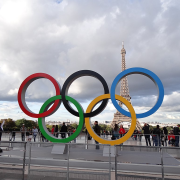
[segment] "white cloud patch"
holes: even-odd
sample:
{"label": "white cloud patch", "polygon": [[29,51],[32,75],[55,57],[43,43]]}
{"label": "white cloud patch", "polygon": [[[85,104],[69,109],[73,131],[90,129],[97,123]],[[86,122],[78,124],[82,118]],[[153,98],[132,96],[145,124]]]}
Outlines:
{"label": "white cloud patch", "polygon": [[17,87],[16,89],[10,89],[8,93],[8,95],[17,95],[18,91]]}

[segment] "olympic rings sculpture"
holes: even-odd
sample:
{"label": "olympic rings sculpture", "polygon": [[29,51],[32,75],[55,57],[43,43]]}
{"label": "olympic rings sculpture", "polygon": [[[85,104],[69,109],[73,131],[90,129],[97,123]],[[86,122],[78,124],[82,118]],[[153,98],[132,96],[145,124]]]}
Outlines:
{"label": "olympic rings sculpture", "polygon": [[[83,70],[76,72],[69,76],[62,87],[62,92],[58,82],[51,76],[47,74],[43,73],[36,73],[31,75],[24,80],[20,86],[18,93],[18,101],[19,105],[23,112],[29,116],[34,118],[38,118],[38,124],[42,134],[47,139],[52,142],[67,143],[74,139],[80,134],[85,122],[86,129],[93,138],[100,143],[103,144],[117,145],[122,143],[129,139],[133,133],[136,126],[136,118],[143,118],[149,116],[158,110],[161,105],[163,101],[164,95],[164,90],[163,85],[161,81],[158,76],[151,71],[144,68],[137,67],[135,68],[130,68],[125,70],[117,75],[112,84],[110,94],[109,89],[107,84],[103,77],[99,74],[93,71],[89,70]],[[118,83],[121,79],[130,74],[141,74],[146,76],[150,78],[154,82],[158,89],[158,98],[156,104],[148,111],[144,113],[140,114],[136,114],[132,106],[126,99],[121,96],[115,94],[115,90]],[[95,116],[102,112],[107,105],[109,99],[111,99],[113,104],[119,112],[126,116],[131,117],[132,119],[131,127],[130,128],[126,135],[119,139],[115,140],[106,140],[98,136],[93,130],[90,122],[90,118]],[[83,109],[79,103],[73,98],[68,96],[68,90],[73,81],[82,76],[91,76],[96,78],[102,83],[104,90],[104,94],[94,99],[89,105],[85,114]],[[47,129],[45,123],[45,117],[49,116],[56,112],[60,105],[62,101],[66,109],[72,114],[79,117],[79,124],[77,129],[72,135],[65,139],[59,139],[53,136]],[[25,94],[28,87],[32,82],[40,78],[44,78],[48,79],[52,82],[55,87],[56,91],[56,96],[49,98],[42,106],[38,114],[31,111],[26,104],[25,99]],[[126,111],[119,106],[116,100],[118,100],[125,104],[130,112]],[[69,102],[73,103],[77,107],[78,112],[73,109],[70,105]],[[103,101],[97,109],[93,111],[93,109],[98,102]]]}

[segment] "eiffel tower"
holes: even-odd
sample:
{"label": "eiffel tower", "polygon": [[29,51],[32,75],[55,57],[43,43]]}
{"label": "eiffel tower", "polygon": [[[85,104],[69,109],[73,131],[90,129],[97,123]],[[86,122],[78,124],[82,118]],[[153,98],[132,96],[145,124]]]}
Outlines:
{"label": "eiffel tower", "polygon": [[[121,79],[120,95],[130,102],[131,104],[131,96],[130,98],[128,83],[127,76]],[[126,116],[122,114],[118,111],[114,114],[113,122],[112,120],[111,126],[114,127],[115,124],[120,124],[124,122],[130,122],[131,124],[131,118]],[[125,59],[126,50],[124,48],[124,44],[122,41],[122,47],[121,51],[122,57],[122,70],[123,72],[126,68],[126,64]],[[142,129],[140,124],[137,118],[136,121],[136,127],[138,130]],[[119,106],[121,106],[122,108],[123,103],[119,101]]]}

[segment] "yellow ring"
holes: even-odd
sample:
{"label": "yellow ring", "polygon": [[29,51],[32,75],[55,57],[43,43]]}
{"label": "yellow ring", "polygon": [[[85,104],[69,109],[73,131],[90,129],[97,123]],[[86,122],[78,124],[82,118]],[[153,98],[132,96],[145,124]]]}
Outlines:
{"label": "yellow ring", "polygon": [[[85,119],[85,124],[86,128],[89,133],[93,138],[93,139],[102,144],[110,144],[111,146],[120,144],[124,142],[129,139],[132,135],[136,127],[136,115],[134,110],[132,106],[126,99],[121,96],[117,95],[115,95],[115,99],[120,101],[126,105],[129,110],[131,114],[132,121],[131,122],[131,126],[129,130],[122,138],[115,140],[106,140],[99,137],[93,130],[91,126],[90,119],[91,118],[87,117]],[[106,94],[99,96],[92,101],[89,105],[86,111],[86,113],[90,113],[96,104],[100,101],[104,99],[110,99],[110,94]]]}

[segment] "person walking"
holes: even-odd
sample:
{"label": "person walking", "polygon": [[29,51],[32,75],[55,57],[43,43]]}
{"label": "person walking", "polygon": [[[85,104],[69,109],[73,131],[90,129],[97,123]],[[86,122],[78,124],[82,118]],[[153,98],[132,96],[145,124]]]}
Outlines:
{"label": "person walking", "polygon": [[60,131],[61,133],[61,138],[63,138],[61,139],[66,138],[67,128],[67,127],[63,121],[63,126],[62,126]]}
{"label": "person walking", "polygon": [[[97,135],[100,136],[100,126],[98,125],[98,121],[95,121],[94,124],[95,125],[94,130]],[[99,141],[98,143],[95,139],[96,147],[96,149],[99,149]]]}
{"label": "person walking", "polygon": [[25,134],[27,130],[24,124],[23,124],[21,128],[20,129],[21,133],[21,137],[22,141],[25,141]]}
{"label": "person walking", "polygon": [[146,142],[147,147],[149,142],[149,146],[151,146],[150,135],[149,124],[145,123],[143,128],[141,129],[144,130],[144,131],[145,138]]}
{"label": "person walking", "polygon": [[173,132],[174,130],[175,140],[175,147],[179,147],[179,140],[180,130],[179,129],[180,125],[178,123],[178,125],[174,127]]}
{"label": "person walking", "polygon": [[32,130],[34,141],[35,143],[36,141],[36,137],[38,133],[38,129],[34,126],[34,128]]}

